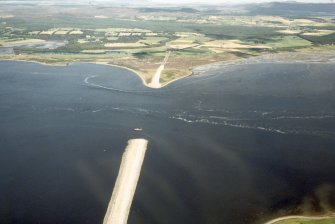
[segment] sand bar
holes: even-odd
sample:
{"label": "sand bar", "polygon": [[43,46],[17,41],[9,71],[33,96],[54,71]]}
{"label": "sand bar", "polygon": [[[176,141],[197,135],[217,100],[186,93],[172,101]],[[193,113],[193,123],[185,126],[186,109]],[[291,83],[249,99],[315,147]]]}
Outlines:
{"label": "sand bar", "polygon": [[335,213],[330,214],[325,216],[292,216],[288,216],[277,218],[268,222],[264,223],[267,224],[275,224],[279,223],[283,221],[290,220],[302,220],[306,221],[315,220],[321,220],[334,219],[335,217]]}
{"label": "sand bar", "polygon": [[153,88],[161,88],[162,86],[160,82],[160,78],[161,74],[164,69],[164,67],[170,55],[171,51],[167,51],[167,52],[164,59],[156,71],[156,72],[152,78],[150,83],[146,86]]}
{"label": "sand bar", "polygon": [[159,88],[161,87],[160,80],[161,73],[164,69],[164,64],[161,64],[156,71],[156,72],[152,78],[150,83],[148,85],[149,87],[154,88]]}
{"label": "sand bar", "polygon": [[128,216],[136,188],[140,173],[145,154],[147,147],[148,141],[144,139],[132,139],[128,141],[128,144],[123,155],[117,179],[114,188],[103,223],[104,224],[126,224],[127,222]]}

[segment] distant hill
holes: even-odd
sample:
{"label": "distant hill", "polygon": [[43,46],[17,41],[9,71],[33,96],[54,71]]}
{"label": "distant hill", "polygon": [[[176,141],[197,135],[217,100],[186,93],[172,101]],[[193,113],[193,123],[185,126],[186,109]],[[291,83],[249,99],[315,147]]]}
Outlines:
{"label": "distant hill", "polygon": [[170,13],[177,12],[190,13],[194,13],[199,12],[198,10],[191,8],[185,8],[187,7],[179,8],[162,7],[150,7],[146,8],[140,8],[140,12],[144,12],[148,13],[149,12],[172,12]]}
{"label": "distant hill", "polygon": [[288,15],[292,16],[293,15],[297,16],[316,15],[335,15],[335,3],[309,3],[289,2],[273,2],[269,3],[253,4],[246,5],[246,10],[252,15]]}

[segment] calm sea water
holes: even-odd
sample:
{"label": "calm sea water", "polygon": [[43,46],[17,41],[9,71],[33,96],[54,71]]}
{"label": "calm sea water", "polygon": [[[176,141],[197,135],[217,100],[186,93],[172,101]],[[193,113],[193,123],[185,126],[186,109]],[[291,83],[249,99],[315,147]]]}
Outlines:
{"label": "calm sea water", "polygon": [[[102,223],[118,171],[122,154],[128,139],[142,137],[150,141],[129,218],[129,224],[154,224],[219,223],[232,224],[257,223],[281,215],[316,211],[321,212],[335,207],[335,64],[283,64],[267,63],[243,65],[234,65],[191,76],[159,90],[145,88],[138,77],[126,70],[114,67],[89,64],[75,64],[65,67],[54,67],[24,62],[1,61],[0,69],[0,223]],[[141,127],[145,130],[140,133],[132,132],[135,127]]]}

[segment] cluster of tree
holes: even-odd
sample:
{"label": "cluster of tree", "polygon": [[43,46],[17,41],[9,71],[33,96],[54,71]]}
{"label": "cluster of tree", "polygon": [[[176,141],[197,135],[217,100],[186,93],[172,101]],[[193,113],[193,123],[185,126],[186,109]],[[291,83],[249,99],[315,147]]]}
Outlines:
{"label": "cluster of tree", "polygon": [[326,44],[335,44],[335,33],[331,34],[322,36],[314,36],[300,35],[298,36],[304,39],[314,43],[317,44],[325,45]]}

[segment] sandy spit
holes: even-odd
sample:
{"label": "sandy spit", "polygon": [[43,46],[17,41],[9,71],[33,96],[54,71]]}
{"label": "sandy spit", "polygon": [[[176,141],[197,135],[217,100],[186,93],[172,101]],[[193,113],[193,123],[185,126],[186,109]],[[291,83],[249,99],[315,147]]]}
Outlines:
{"label": "sandy spit", "polygon": [[162,86],[160,82],[160,78],[161,74],[164,69],[164,67],[171,53],[171,51],[167,51],[165,57],[163,61],[156,71],[153,77],[152,78],[151,82],[146,86],[157,89],[161,88]]}
{"label": "sandy spit", "polygon": [[164,69],[164,65],[162,63],[162,66],[161,64],[152,78],[151,82],[148,85],[148,87],[155,88],[161,88],[160,79],[161,73]]}
{"label": "sandy spit", "polygon": [[331,213],[331,214],[323,216],[288,216],[277,218],[273,220],[267,222],[264,224],[274,224],[278,223],[282,221],[295,219],[312,220],[319,220],[334,219],[335,217],[335,213]]}
{"label": "sandy spit", "polygon": [[114,188],[111,199],[109,203],[107,211],[104,218],[103,224],[126,224],[132,202],[135,192],[145,154],[147,147],[148,141],[144,139],[132,139],[128,141],[128,144],[123,155],[117,179]]}

